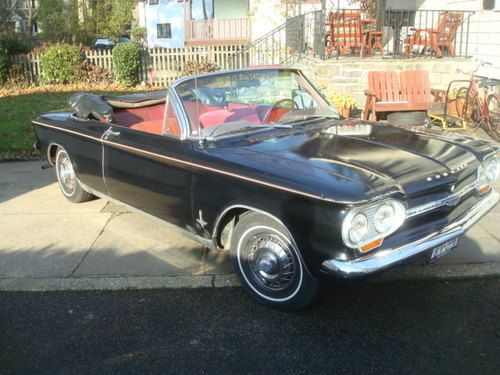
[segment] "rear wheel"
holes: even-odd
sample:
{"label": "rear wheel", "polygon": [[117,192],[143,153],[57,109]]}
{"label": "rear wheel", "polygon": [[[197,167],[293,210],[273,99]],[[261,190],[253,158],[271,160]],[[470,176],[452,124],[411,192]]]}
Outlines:
{"label": "rear wheel", "polygon": [[60,189],[67,199],[75,203],[87,202],[95,197],[93,195],[83,189],[76,177],[72,163],[65,149],[59,146],[56,153],[55,164],[57,177]]}
{"label": "rear wheel", "polygon": [[500,141],[500,101],[496,95],[492,94],[488,96],[488,101],[489,123],[489,128],[490,136],[497,141]]}
{"label": "rear wheel", "polygon": [[288,232],[283,226],[268,216],[254,212],[250,212],[241,216],[235,227],[231,240],[231,255],[235,271],[247,292],[254,298],[264,304],[281,310],[292,311],[300,310],[313,302],[318,293],[320,283],[307,270],[300,254]]}

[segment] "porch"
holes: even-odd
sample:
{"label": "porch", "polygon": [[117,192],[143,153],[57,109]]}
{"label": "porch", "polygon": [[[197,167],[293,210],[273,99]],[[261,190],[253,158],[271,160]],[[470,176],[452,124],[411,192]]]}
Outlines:
{"label": "porch", "polygon": [[237,19],[218,19],[196,20],[185,20],[185,46],[202,46],[225,45],[244,45],[250,43],[251,33],[251,24],[249,18],[241,18]]}

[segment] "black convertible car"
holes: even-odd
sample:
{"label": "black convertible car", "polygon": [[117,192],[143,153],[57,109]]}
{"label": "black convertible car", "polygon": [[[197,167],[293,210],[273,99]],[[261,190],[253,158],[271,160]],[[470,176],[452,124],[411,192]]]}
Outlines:
{"label": "black convertible car", "polygon": [[378,123],[342,119],[299,70],[266,68],[218,72],[179,79],[166,91],[125,96],[75,94],[70,101],[74,111],[43,114],[33,120],[38,147],[55,168],[62,193],[72,202],[82,202],[97,196],[122,203],[130,208],[173,225],[207,246],[230,251],[236,272],[247,291],[262,303],[287,310],[299,309],[312,302],[324,277],[350,278],[373,274],[411,259],[432,261],[444,255],[457,246],[461,235],[497,203],[499,195],[490,187],[497,177],[497,144],[460,135],[432,136]]}

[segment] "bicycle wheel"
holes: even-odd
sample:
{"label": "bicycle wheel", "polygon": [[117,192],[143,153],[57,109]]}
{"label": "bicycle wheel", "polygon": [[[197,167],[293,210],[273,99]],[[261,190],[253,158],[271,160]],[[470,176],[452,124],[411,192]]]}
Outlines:
{"label": "bicycle wheel", "polygon": [[469,87],[461,87],[457,92],[456,98],[461,98],[465,100],[460,101],[456,100],[456,105],[457,113],[468,122],[469,122],[471,127],[475,130],[472,131],[475,132],[481,125],[480,105],[479,98],[476,93],[473,93]]}
{"label": "bicycle wheel", "polygon": [[492,94],[487,97],[488,103],[489,121],[488,119],[490,136],[497,141],[500,141],[500,102],[499,97],[494,94]]}

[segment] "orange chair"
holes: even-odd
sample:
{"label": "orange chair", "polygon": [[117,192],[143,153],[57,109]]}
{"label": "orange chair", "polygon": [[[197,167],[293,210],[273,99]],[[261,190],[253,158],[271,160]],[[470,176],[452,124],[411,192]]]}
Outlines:
{"label": "orange chair", "polygon": [[343,11],[339,12],[330,12],[328,18],[328,31],[325,38],[326,42],[326,53],[329,57],[334,50],[344,54],[350,53],[354,50],[360,49],[360,56],[363,57],[365,45],[365,37],[362,24],[361,15],[359,11]]}
{"label": "orange chair", "polygon": [[437,29],[428,28],[424,29],[413,29],[414,35],[408,37],[405,41],[405,55],[410,56],[413,52],[414,46],[423,46],[421,53],[422,55],[429,50],[432,50],[439,59],[443,56],[443,50],[448,49],[450,56],[455,56],[454,40],[459,26],[463,20],[463,13],[453,12],[443,12],[440,16]]}
{"label": "orange chair", "polygon": [[364,91],[367,97],[364,114],[364,119],[377,120],[377,113],[384,112],[407,111],[426,111],[429,103],[440,100],[444,90],[436,90],[430,88],[429,75],[427,71],[402,71],[398,77],[396,71],[372,71],[368,73],[368,89]]}

